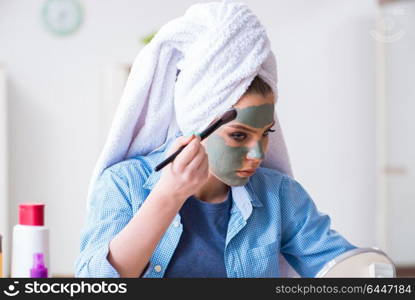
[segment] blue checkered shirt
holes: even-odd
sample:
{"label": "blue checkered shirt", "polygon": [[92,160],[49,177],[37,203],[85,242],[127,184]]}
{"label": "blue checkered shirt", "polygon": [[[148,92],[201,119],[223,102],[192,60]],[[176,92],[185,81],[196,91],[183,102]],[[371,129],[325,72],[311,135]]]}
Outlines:
{"label": "blue checkered shirt", "polygon": [[[245,186],[231,187],[232,201],[224,251],[224,258],[227,277],[245,278],[260,277],[280,277],[280,253],[298,273],[301,277],[314,277],[325,264],[337,256],[349,250],[356,248],[330,227],[330,217],[319,212],[309,195],[296,180],[275,170],[260,167]],[[108,261],[109,242],[126,226],[140,208],[159,178],[161,172],[154,172],[153,168],[165,157],[165,153],[172,141],[169,141],[148,155],[135,157],[118,163],[106,169],[93,186],[86,223],[81,235],[80,253],[75,263],[75,277],[119,277],[119,273]],[[148,278],[162,278],[178,244],[183,230],[179,214],[177,214],[157,246],[143,275]]]}

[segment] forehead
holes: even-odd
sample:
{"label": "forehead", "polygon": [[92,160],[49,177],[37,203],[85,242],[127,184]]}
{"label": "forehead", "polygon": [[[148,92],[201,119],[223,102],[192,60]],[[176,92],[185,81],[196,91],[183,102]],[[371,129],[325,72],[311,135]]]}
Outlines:
{"label": "forehead", "polygon": [[244,125],[247,125],[252,128],[256,128],[260,129],[273,123],[274,119],[274,104],[270,103],[266,103],[256,106],[248,106],[244,108],[236,108],[237,114],[237,118],[231,123],[240,123]]}
{"label": "forehead", "polygon": [[251,127],[253,129],[261,129],[273,123],[274,119],[274,96],[275,95],[271,94],[265,97],[261,95],[253,94],[247,94],[240,98],[236,105],[234,105],[237,111],[237,118],[229,124],[237,124],[237,123]]}
{"label": "forehead", "polygon": [[242,96],[234,106],[236,108],[242,109],[251,106],[259,106],[265,104],[273,104],[275,103],[275,99],[274,94],[271,93],[265,97],[261,95],[255,94],[249,94]]}

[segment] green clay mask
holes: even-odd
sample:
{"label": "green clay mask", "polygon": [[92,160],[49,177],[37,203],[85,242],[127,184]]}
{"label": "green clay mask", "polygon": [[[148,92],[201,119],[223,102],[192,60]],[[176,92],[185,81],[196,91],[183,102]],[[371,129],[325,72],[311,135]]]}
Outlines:
{"label": "green clay mask", "polygon": [[246,147],[231,147],[225,144],[225,141],[223,137],[215,133],[214,133],[208,137],[206,143],[206,149],[208,156],[209,166],[214,175],[220,179],[221,181],[230,186],[237,186],[244,185],[248,181],[248,177],[241,177],[237,175],[236,170],[241,168],[242,166],[243,159],[250,150]]}
{"label": "green clay mask", "polygon": [[[264,152],[262,138],[251,147],[241,146],[231,146],[226,143],[224,137],[216,133],[214,133],[206,139],[206,149],[208,156],[210,168],[214,175],[226,184],[232,186],[238,186],[245,185],[248,181],[250,177],[242,177],[237,174],[236,171],[241,169],[245,158],[258,159],[264,159]],[[274,118],[274,104],[265,104],[258,106],[251,106],[244,108],[236,108],[238,116],[232,123],[238,123],[255,128],[263,128],[273,122]]]}
{"label": "green clay mask", "polygon": [[269,124],[273,122],[274,118],[274,104],[264,104],[259,106],[249,106],[245,108],[240,109],[236,107],[237,113],[237,117],[235,121],[251,127],[258,128],[262,128]]}

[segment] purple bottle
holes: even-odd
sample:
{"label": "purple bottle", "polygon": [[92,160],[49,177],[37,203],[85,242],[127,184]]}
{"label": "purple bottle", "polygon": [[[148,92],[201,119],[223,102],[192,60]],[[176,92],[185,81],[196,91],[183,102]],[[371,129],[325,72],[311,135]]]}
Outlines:
{"label": "purple bottle", "polygon": [[30,269],[30,277],[33,278],[47,278],[48,276],[48,271],[44,264],[44,257],[43,253],[34,253],[33,258],[33,268]]}

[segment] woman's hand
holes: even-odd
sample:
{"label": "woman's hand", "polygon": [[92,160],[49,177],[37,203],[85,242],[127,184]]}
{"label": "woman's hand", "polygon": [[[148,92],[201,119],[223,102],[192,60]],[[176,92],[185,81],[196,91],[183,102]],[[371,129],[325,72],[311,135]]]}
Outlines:
{"label": "woman's hand", "polygon": [[184,202],[188,197],[194,194],[200,188],[204,185],[207,180],[209,171],[208,162],[208,158],[203,145],[201,143],[200,137],[193,135],[190,137],[178,137],[175,142],[168,152],[166,157],[173,153],[182,146],[187,145],[176,157],[174,161],[164,167],[159,182],[156,184],[155,189],[175,199],[179,199]]}
{"label": "woman's hand", "polygon": [[129,222],[111,241],[109,245],[108,261],[117,270],[121,277],[137,277],[142,275],[151,258],[153,252],[168,228],[188,197],[195,193],[207,181],[208,175],[208,159],[203,145],[201,145],[199,137],[192,136],[187,138],[181,137],[177,139],[169,151],[168,155],[170,155],[182,146],[187,145],[175,159],[173,162],[165,166],[162,170],[161,178],[133,217]]}

